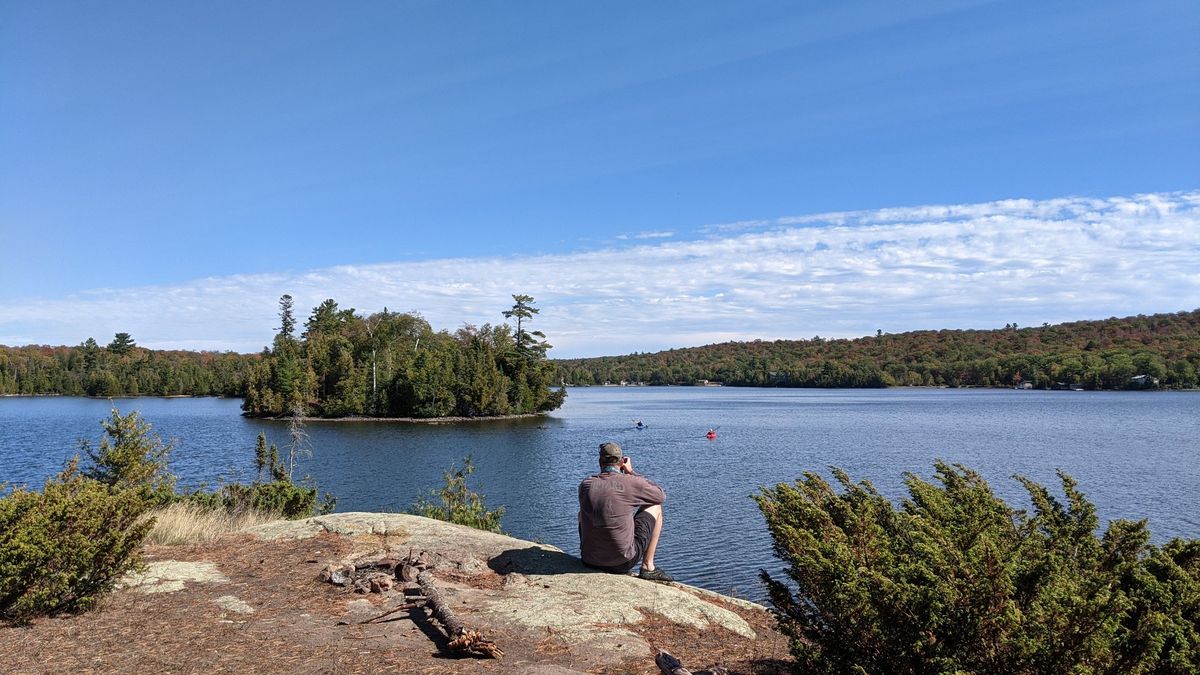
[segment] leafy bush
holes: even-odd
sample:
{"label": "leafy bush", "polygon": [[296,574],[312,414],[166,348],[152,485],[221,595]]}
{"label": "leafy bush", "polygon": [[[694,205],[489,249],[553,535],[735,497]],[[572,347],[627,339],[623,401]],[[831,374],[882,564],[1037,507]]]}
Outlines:
{"label": "leafy bush", "polygon": [[501,520],[505,509],[502,506],[490,511],[486,508],[483,495],[471,490],[467,485],[467,479],[475,470],[472,458],[469,454],[464,460],[463,467],[459,470],[454,464],[444,475],[445,486],[440,490],[432,491],[430,496],[434,499],[420,498],[409,511],[413,514],[454,523],[492,532],[501,533]]}
{"label": "leafy bush", "polygon": [[833,470],[840,492],[814,473],[807,473],[793,485],[780,484],[755,496],[794,588],[763,571],[780,629],[789,637],[797,672],[973,673],[1194,673],[1200,670],[1200,541],[1175,540],[1163,547],[1150,546],[1146,522],[1113,521],[1099,538],[1097,512],[1067,475],[1060,473],[1066,504],[1037,483],[1018,477],[1032,498],[1032,513],[1010,507],[973,470],[938,462],[934,484],[907,474],[908,496],[897,509],[868,482],[853,484],[843,471]]}
{"label": "leafy bush", "polygon": [[141,564],[140,546],[154,523],[141,517],[151,506],[141,491],[111,486],[85,477],[78,471],[77,460],[72,460],[59,476],[47,480],[41,493],[16,488],[0,499],[0,619],[21,624],[36,616],[87,610],[126,573]]}

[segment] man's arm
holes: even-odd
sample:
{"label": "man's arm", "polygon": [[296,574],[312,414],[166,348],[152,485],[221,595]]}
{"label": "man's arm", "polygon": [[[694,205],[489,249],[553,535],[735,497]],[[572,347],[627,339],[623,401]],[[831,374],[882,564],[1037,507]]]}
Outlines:
{"label": "man's arm", "polygon": [[622,473],[629,475],[639,480],[630,482],[637,486],[631,496],[642,506],[655,505],[664,503],[666,496],[661,487],[643,476],[634,472],[631,458],[627,456],[622,458],[620,469]]}
{"label": "man's arm", "polygon": [[644,506],[663,504],[666,498],[665,492],[662,488],[652,481],[640,475],[634,475],[635,481],[630,481],[637,486],[632,492],[632,496]]}

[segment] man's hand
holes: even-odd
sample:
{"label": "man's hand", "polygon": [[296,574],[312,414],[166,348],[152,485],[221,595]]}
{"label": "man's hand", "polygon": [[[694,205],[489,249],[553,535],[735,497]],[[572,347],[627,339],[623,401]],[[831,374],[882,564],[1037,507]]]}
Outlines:
{"label": "man's hand", "polygon": [[627,456],[621,458],[620,471],[623,473],[632,475],[634,474],[631,459]]}

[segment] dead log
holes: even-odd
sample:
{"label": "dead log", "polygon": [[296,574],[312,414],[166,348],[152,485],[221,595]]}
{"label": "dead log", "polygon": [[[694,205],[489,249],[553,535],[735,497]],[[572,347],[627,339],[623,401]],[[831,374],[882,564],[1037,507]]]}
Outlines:
{"label": "dead log", "polygon": [[426,606],[431,612],[433,616],[442,626],[450,639],[448,646],[451,652],[498,659],[503,656],[503,651],[492,642],[483,637],[479,632],[467,629],[458,619],[443,598],[440,591],[436,585],[431,571],[427,570],[418,574],[417,581],[426,599]]}
{"label": "dead log", "polygon": [[728,675],[728,671],[725,668],[717,667],[707,670],[694,672],[684,667],[679,659],[670,653],[664,650],[659,650],[655,658],[655,662],[664,675]]}

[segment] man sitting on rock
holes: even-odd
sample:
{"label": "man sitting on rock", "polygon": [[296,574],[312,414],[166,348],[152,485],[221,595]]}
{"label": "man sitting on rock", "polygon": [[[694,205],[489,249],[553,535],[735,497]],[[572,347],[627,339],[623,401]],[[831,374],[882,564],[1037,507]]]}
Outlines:
{"label": "man sitting on rock", "polygon": [[608,572],[622,574],[628,573],[640,561],[639,578],[669,583],[673,579],[663,570],[655,567],[654,557],[662,526],[665,493],[659,486],[634,472],[630,457],[623,456],[621,447],[616,442],[606,442],[600,445],[599,462],[601,473],[587,477],[580,485],[578,492],[580,509],[578,517],[582,559],[585,565]]}

